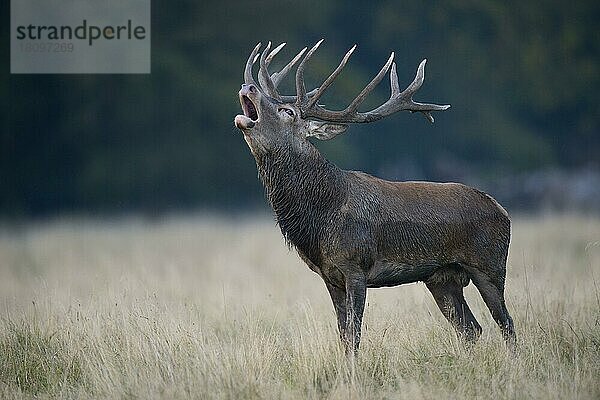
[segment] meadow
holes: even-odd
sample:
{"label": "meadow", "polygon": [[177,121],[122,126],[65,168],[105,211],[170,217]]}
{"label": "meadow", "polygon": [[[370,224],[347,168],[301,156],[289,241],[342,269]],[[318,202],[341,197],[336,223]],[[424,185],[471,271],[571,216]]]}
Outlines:
{"label": "meadow", "polygon": [[323,283],[284,242],[270,217],[223,217],[196,215],[150,220],[135,217],[107,220],[68,218],[16,225],[4,223],[0,228],[0,399],[56,398],[151,398],[376,399],[486,398],[505,399],[600,399],[600,217],[575,215],[514,216],[508,270],[506,298],[519,337],[515,354],[506,350],[499,331],[472,284],[466,288],[467,299],[484,330],[479,343],[465,347],[442,316],[423,283],[369,291],[360,353],[353,364],[347,361],[338,342],[333,308]]}

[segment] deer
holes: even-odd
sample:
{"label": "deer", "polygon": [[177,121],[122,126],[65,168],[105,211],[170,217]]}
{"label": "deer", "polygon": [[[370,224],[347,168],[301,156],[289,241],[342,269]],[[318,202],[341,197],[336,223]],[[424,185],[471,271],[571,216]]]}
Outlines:
{"label": "deer", "polygon": [[[329,140],[345,132],[350,124],[374,122],[401,111],[420,112],[433,124],[432,112],[446,110],[451,106],[415,102],[412,97],[424,81],[425,58],[418,66],[415,78],[404,90],[400,90],[393,52],[377,74],[344,110],[328,110],[318,101],[342,71],[355,49],[356,44],[344,55],[340,63],[319,87],[307,92],[304,80],[305,66],[324,40],[320,39],[309,51],[306,46],[278,72],[269,73],[269,65],[286,43],[271,49],[271,41],[260,54],[261,42],[253,49],[246,63],[239,98],[243,114],[235,117],[234,124],[241,132],[255,160],[259,176],[281,232],[289,246],[294,248],[308,267],[322,278],[329,293],[336,315],[340,339],[347,355],[356,355],[359,348],[367,288],[389,287],[423,281],[444,316],[467,343],[474,343],[483,331],[464,298],[463,288],[473,281],[509,347],[514,346],[516,338],[513,322],[505,304],[504,291],[507,259],[511,233],[509,214],[493,197],[482,191],[459,183],[439,183],[419,181],[391,182],[362,172],[342,170],[323,156],[310,139]],[[391,94],[387,101],[370,111],[359,111],[360,105],[389,71]],[[279,94],[278,85],[296,64],[295,95]],[[253,66],[259,60],[258,84],[254,79]]]}

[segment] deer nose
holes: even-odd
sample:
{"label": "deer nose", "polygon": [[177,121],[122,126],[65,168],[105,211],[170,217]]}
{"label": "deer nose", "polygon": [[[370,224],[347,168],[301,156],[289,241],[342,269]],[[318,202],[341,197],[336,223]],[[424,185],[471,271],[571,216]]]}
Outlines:
{"label": "deer nose", "polygon": [[241,87],[240,94],[242,95],[246,95],[250,93],[256,93],[257,91],[257,89],[255,85],[253,84],[242,84]]}

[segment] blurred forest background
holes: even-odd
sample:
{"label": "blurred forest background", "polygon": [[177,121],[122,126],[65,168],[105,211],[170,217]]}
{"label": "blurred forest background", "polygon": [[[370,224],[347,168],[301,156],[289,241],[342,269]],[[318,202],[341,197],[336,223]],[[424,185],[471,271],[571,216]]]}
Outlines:
{"label": "blurred forest background", "polygon": [[[316,86],[328,75],[348,48],[357,43],[359,48],[323,101],[332,108],[345,106],[382,66],[391,51],[395,51],[401,85],[409,84],[421,59],[428,58],[425,83],[415,99],[453,105],[449,111],[435,114],[436,124],[430,125],[421,115],[402,113],[375,124],[353,126],[344,136],[328,143],[316,143],[331,160],[347,169],[360,169],[392,180],[419,179],[466,182],[487,190],[513,211],[543,207],[596,209],[600,208],[600,108],[598,94],[600,87],[600,2],[461,0],[416,2],[335,0],[327,1],[188,1],[152,2],[152,73],[148,75],[9,75],[9,2],[2,2],[0,101],[2,112],[0,139],[0,214],[7,217],[79,213],[161,212],[186,209],[241,209],[266,207],[251,153],[231,121],[240,110],[237,94],[246,57],[257,42],[289,43],[275,61],[275,68],[286,62],[301,48],[325,37],[325,42],[311,62],[307,74],[308,86]],[[388,99],[389,88],[385,80],[364,108]]]}

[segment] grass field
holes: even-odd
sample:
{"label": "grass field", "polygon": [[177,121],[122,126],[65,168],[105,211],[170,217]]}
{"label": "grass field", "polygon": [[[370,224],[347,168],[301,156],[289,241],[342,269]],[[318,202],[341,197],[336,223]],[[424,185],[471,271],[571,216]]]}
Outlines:
{"label": "grass field", "polygon": [[600,221],[599,217],[555,216],[515,219],[508,267],[507,302],[519,336],[516,354],[507,353],[497,328],[472,284],[467,289],[467,298],[484,330],[481,340],[470,349],[460,344],[422,283],[369,291],[361,353],[352,366],[347,362],[338,343],[332,307],[323,283],[287,248],[270,218],[225,218],[193,216],[150,222],[134,218],[109,221],[63,220],[0,229],[0,398],[300,398],[362,399],[383,398],[599,399],[600,393]]}

